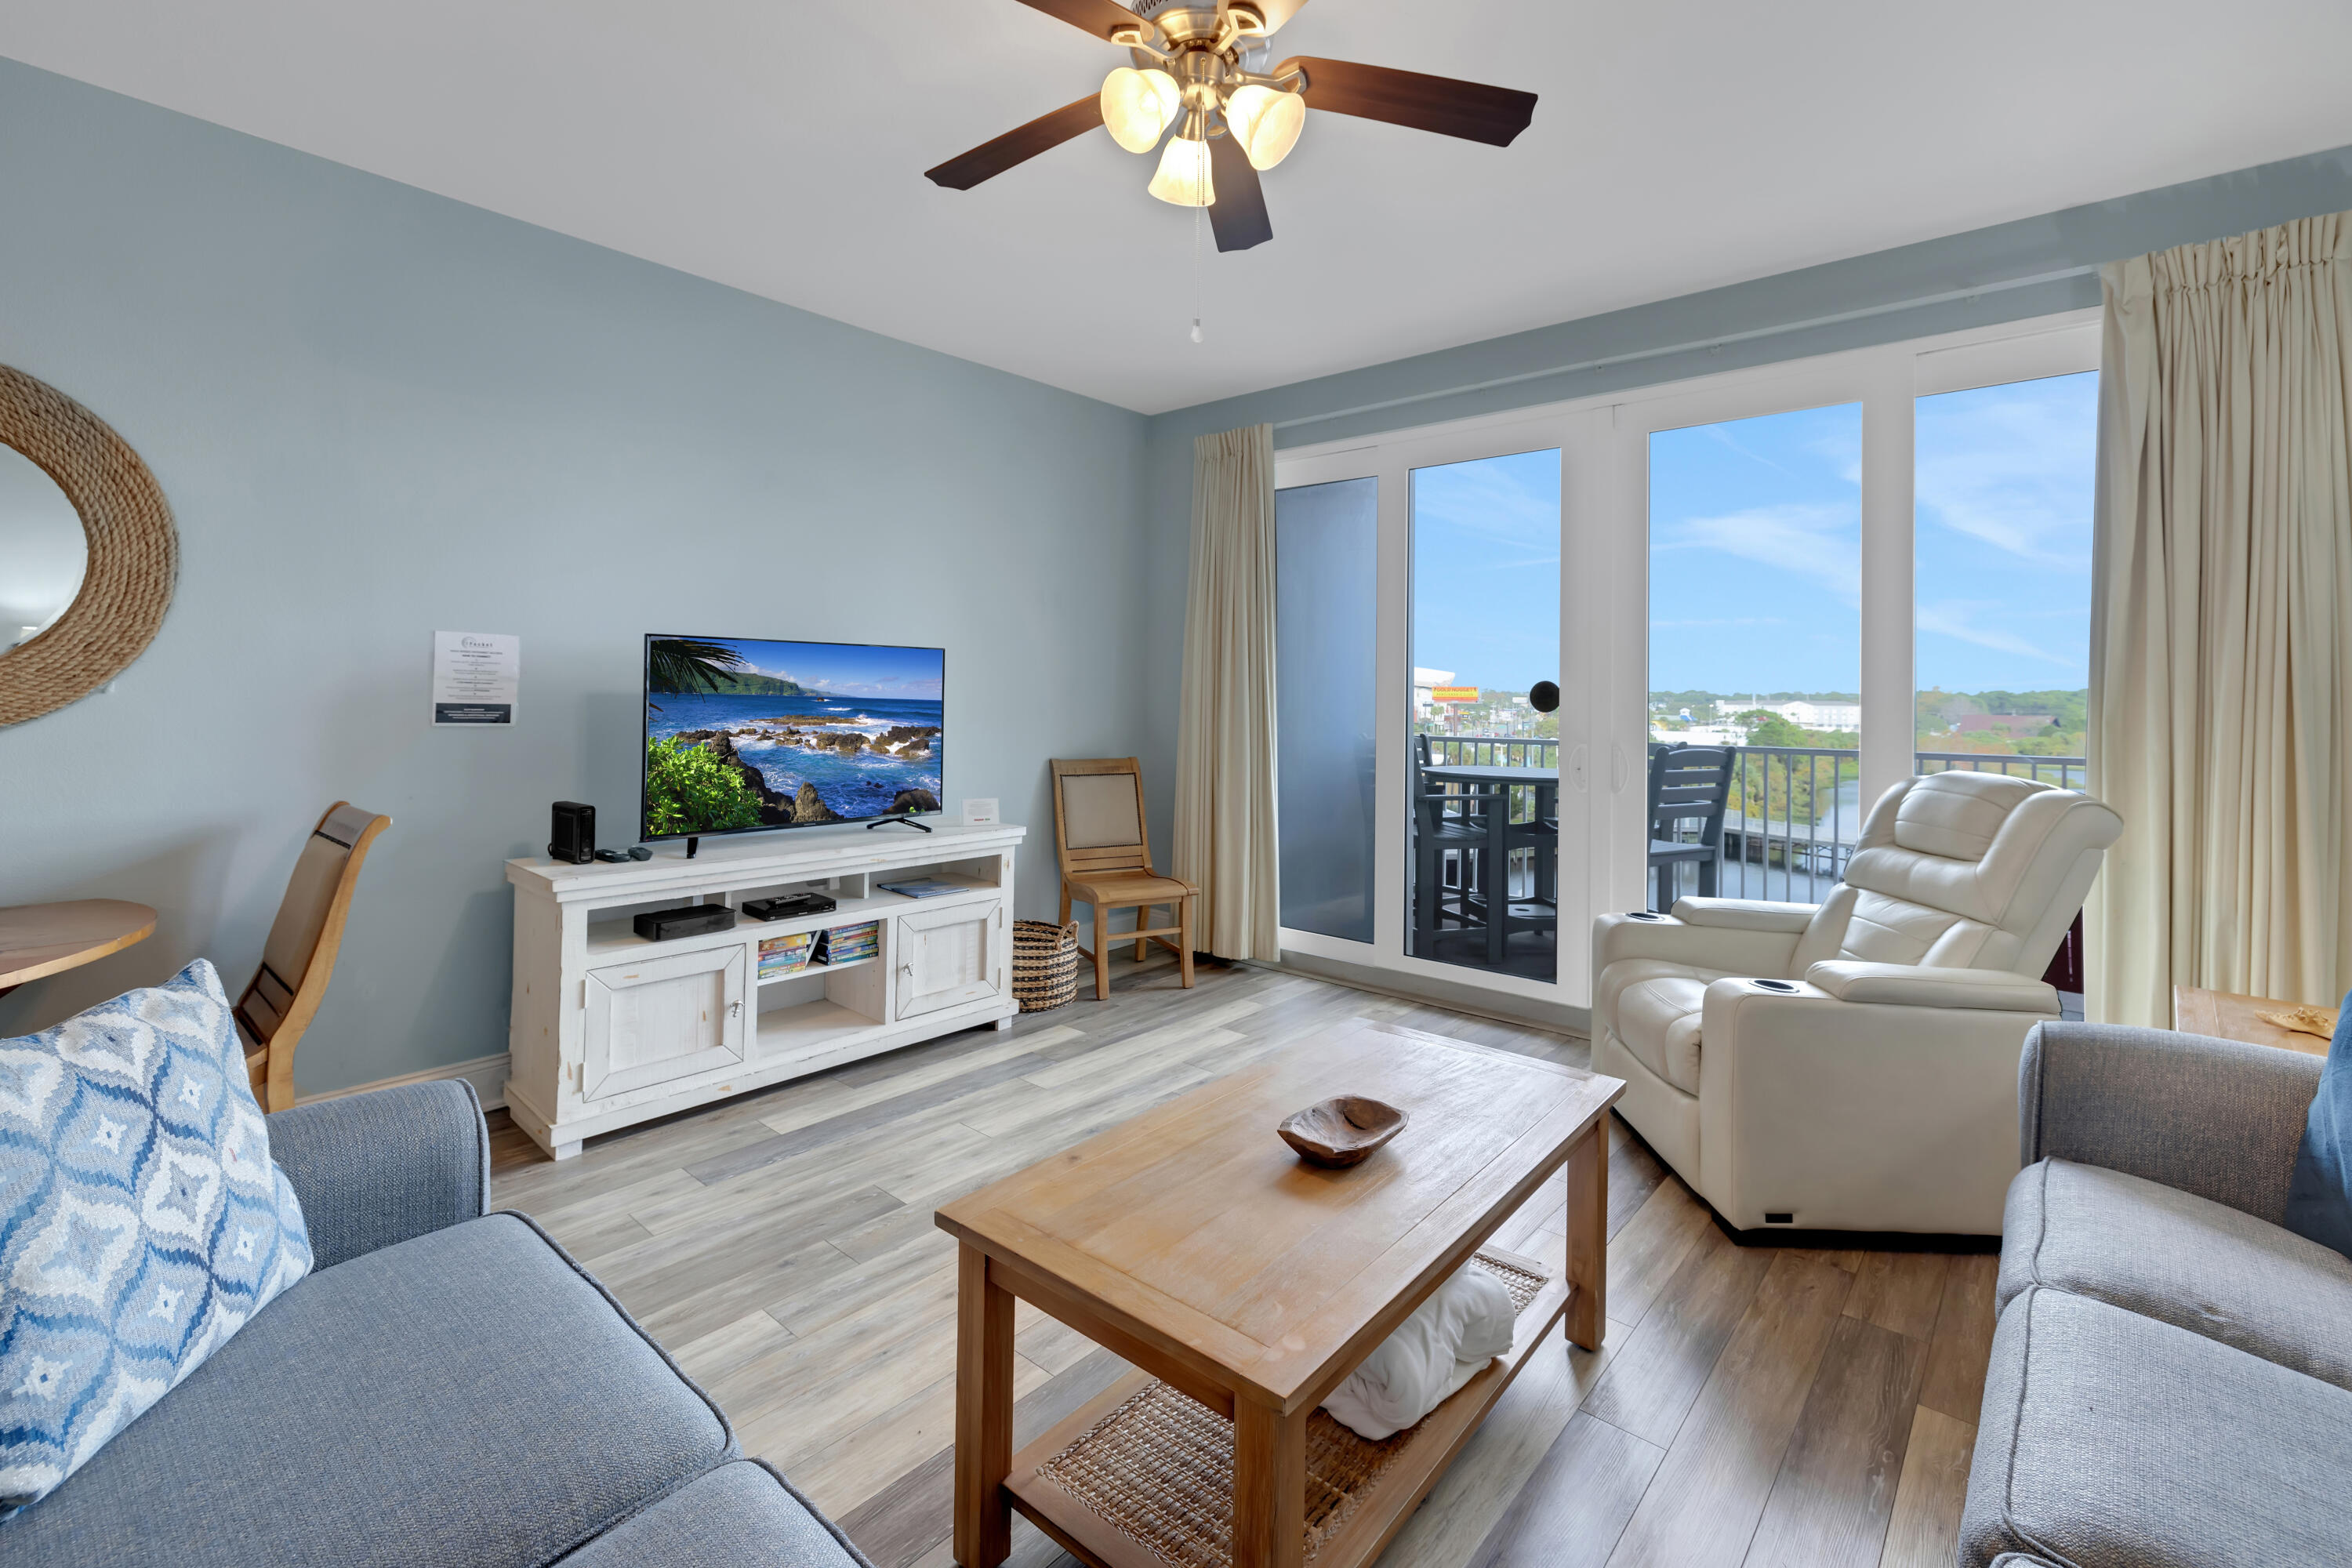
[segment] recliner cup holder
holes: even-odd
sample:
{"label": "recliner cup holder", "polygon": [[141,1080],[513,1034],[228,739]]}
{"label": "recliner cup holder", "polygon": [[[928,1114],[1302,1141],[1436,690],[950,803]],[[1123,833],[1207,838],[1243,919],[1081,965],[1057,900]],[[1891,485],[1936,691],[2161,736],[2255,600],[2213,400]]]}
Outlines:
{"label": "recliner cup holder", "polygon": [[1780,993],[1793,993],[1799,988],[1793,984],[1783,980],[1767,979],[1755,979],[1750,983],[1760,988]]}
{"label": "recliner cup holder", "polygon": [[1646,921],[1663,921],[1665,918],[1663,914],[1650,911],[1626,911],[1626,918]]}

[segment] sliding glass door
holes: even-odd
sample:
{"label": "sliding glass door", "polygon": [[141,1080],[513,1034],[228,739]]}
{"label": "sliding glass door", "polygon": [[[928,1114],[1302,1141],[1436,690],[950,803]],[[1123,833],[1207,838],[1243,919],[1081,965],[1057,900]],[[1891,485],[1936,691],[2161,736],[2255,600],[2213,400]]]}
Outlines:
{"label": "sliding glass door", "polygon": [[[1286,950],[1443,988],[1465,985],[1578,1009],[1589,1005],[1588,932],[1596,912],[1669,907],[1693,893],[1811,904],[1841,879],[1873,802],[1903,777],[1948,766],[1995,768],[2081,787],[2097,342],[2090,316],[1886,345],[1280,454],[1278,467],[1283,939]],[[1556,712],[1534,701],[1545,681],[1558,684]]]}
{"label": "sliding glass door", "polygon": [[1582,977],[1587,813],[1577,773],[1564,781],[1560,723],[1584,701],[1562,660],[1563,598],[1577,570],[1564,520],[1563,475],[1606,469],[1606,422],[1548,416],[1282,460],[1276,499],[1281,905],[1285,951],[1391,973],[1449,978],[1539,1000],[1556,1000],[1562,979]]}
{"label": "sliding glass door", "polygon": [[1280,921],[1284,927],[1362,944],[1373,941],[1378,765],[1377,670],[1379,479],[1368,477],[1278,489],[1276,496],[1276,676]]}
{"label": "sliding glass door", "polygon": [[1411,604],[1411,770],[1402,830],[1407,840],[1404,952],[1417,958],[1551,983],[1557,977],[1559,932],[1557,687],[1560,677],[1561,452],[1553,448],[1415,468],[1410,472]]}

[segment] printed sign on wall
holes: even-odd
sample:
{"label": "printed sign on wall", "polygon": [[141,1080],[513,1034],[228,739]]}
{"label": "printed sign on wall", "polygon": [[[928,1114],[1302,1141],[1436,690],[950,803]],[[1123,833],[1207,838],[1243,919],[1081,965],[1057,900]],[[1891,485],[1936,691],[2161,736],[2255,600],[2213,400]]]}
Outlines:
{"label": "printed sign on wall", "polygon": [[436,631],[435,635],[432,681],[432,724],[438,725],[512,725],[515,721],[520,674],[520,636]]}

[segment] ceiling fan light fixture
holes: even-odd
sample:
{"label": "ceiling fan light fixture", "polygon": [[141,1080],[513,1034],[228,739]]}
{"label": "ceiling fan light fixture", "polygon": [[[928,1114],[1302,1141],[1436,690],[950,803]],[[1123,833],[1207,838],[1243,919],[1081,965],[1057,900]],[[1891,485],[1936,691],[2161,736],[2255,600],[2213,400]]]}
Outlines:
{"label": "ceiling fan light fixture", "polygon": [[1274,168],[1293,150],[1304,128],[1305,104],[1300,95],[1252,83],[1234,90],[1225,105],[1225,121],[1254,167],[1263,172]]}
{"label": "ceiling fan light fixture", "polygon": [[1099,96],[1103,121],[1116,142],[1126,150],[1141,154],[1151,150],[1181,110],[1183,91],[1167,71],[1122,66],[1109,71]]}
{"label": "ceiling fan light fixture", "polygon": [[1169,140],[1148,192],[1153,196],[1171,204],[1190,207],[1212,206],[1215,200],[1208,142],[1184,133]]}

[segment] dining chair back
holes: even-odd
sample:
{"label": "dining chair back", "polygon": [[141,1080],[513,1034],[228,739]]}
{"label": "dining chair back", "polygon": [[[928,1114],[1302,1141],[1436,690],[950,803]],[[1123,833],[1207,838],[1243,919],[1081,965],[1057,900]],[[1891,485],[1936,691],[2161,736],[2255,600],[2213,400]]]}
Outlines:
{"label": "dining chair back", "polygon": [[1728,792],[1737,754],[1730,747],[1659,746],[1652,750],[1649,771],[1650,864],[1658,884],[1653,905],[1661,911],[1671,909],[1680,865],[1687,863],[1696,866],[1700,897],[1716,896]]}
{"label": "dining chair back", "polygon": [[323,815],[300,853],[256,973],[233,1009],[254,1094],[266,1111],[283,1110],[294,1106],[293,1057],[332,976],[356,881],[373,842],[392,819],[339,801]]}
{"label": "dining chair back", "polygon": [[[1095,947],[1079,951],[1095,963],[1097,1001],[1108,998],[1108,916],[1113,910],[1134,909],[1135,930],[1119,933],[1121,940],[1133,940],[1137,961],[1144,960],[1152,941],[1176,953],[1182,986],[1193,986],[1192,933],[1197,889],[1186,879],[1158,875],[1150,853],[1139,762],[1131,758],[1083,760],[1055,759],[1049,763],[1053,783],[1057,858],[1062,874],[1061,924],[1068,926],[1076,901],[1091,906]],[[1176,923],[1163,929],[1150,926],[1150,910],[1162,905],[1172,909]]]}
{"label": "dining chair back", "polygon": [[1435,937],[1452,921],[1454,929],[1470,929],[1480,923],[1473,906],[1480,891],[1482,855],[1487,847],[1486,812],[1504,797],[1464,790],[1447,783],[1428,781],[1423,774],[1423,764],[1416,764],[1414,784],[1414,900],[1415,955],[1430,957]]}

